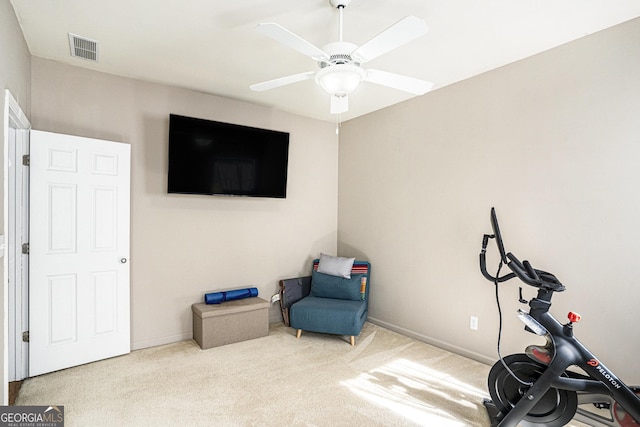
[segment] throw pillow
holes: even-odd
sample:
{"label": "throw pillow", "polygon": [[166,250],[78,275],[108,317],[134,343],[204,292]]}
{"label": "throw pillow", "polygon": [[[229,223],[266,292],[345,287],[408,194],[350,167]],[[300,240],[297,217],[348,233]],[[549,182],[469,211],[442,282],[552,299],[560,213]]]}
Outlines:
{"label": "throw pillow", "polygon": [[332,275],[323,274],[317,271],[312,271],[312,278],[310,295],[316,297],[337,299],[359,301],[361,300],[360,287],[361,277],[367,276],[364,274],[355,274],[349,279]]}
{"label": "throw pillow", "polygon": [[326,274],[345,278],[349,279],[351,276],[351,272],[355,258],[336,257],[327,255],[321,253],[317,271]]}

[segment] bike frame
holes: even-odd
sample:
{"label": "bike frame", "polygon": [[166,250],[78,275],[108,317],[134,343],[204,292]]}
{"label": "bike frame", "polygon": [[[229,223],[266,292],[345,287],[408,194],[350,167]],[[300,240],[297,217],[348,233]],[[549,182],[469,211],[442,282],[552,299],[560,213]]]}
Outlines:
{"label": "bike frame", "polygon": [[[524,393],[518,402],[505,414],[501,413],[494,417],[500,427],[515,427],[535,406],[550,388],[572,391],[585,395],[604,395],[612,398],[640,425],[640,398],[612,372],[574,336],[572,321],[563,325],[549,313],[553,293],[566,289],[553,274],[534,269],[528,261],[521,262],[512,254],[506,252],[504,247],[494,207],[491,212],[491,223],[494,235],[484,235],[479,259],[481,272],[485,278],[496,285],[516,277],[525,283],[538,289],[537,296],[529,302],[530,312],[524,314],[525,324],[533,319],[531,327],[524,328],[529,332],[545,335],[550,342],[553,350],[551,361],[547,363],[540,361],[548,366],[543,372]],[[493,276],[487,272],[485,255],[488,241],[495,238],[501,262],[507,265],[512,272],[502,276]],[[577,366],[583,369],[587,376],[566,370],[571,366]]]}
{"label": "bike frame", "polygon": [[[553,343],[554,355],[547,368],[515,406],[500,420],[499,427],[505,427],[516,426],[533,408],[544,394],[551,388],[582,392],[602,394],[608,394],[626,410],[640,424],[640,398],[612,372],[574,336],[572,323],[563,325],[549,313],[553,291],[539,288],[537,297],[531,300],[529,304],[531,309],[529,315],[547,329],[549,337]],[[591,378],[562,377],[568,367],[574,365],[580,366]]]}

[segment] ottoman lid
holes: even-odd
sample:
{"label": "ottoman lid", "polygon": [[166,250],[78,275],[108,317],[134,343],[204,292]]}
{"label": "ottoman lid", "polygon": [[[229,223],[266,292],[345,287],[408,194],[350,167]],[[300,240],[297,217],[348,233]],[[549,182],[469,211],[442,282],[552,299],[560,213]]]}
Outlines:
{"label": "ottoman lid", "polygon": [[228,301],[218,304],[212,304],[198,303],[192,305],[192,312],[199,317],[204,318],[219,316],[237,313],[269,308],[270,304],[268,301],[258,297],[252,297],[243,299]]}

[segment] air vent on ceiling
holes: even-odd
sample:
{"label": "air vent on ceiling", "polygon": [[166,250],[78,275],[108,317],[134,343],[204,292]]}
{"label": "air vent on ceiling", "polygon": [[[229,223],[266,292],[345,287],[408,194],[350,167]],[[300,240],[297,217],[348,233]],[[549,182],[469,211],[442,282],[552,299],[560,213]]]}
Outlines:
{"label": "air vent on ceiling", "polygon": [[70,44],[71,56],[96,62],[98,61],[98,43],[97,41],[86,38],[70,33],[69,34],[69,40]]}

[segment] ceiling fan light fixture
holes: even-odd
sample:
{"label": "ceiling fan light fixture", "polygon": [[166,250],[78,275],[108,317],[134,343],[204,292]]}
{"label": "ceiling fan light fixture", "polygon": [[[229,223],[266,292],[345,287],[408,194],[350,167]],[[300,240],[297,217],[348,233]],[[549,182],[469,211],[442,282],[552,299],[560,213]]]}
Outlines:
{"label": "ceiling fan light fixture", "polygon": [[331,65],[321,69],[316,73],[315,80],[329,95],[341,97],[348,95],[355,91],[360,84],[366,77],[366,71],[358,66],[350,64],[338,64]]}

